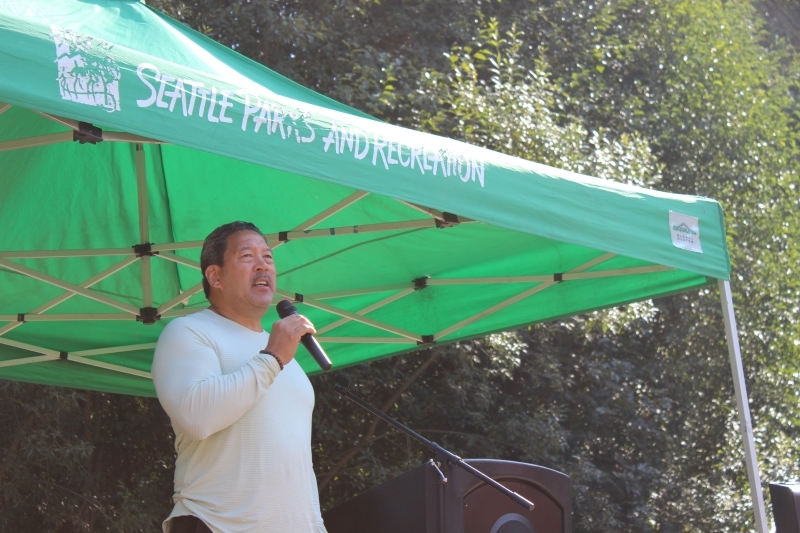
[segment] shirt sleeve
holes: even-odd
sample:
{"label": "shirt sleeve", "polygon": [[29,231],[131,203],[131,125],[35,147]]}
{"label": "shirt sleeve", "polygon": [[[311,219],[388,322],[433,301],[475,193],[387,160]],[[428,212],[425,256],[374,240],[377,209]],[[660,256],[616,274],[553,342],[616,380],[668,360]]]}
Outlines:
{"label": "shirt sleeve", "polygon": [[280,367],[275,358],[269,355],[259,354],[235,372],[227,374],[222,373],[218,357],[207,341],[190,328],[175,320],[163,331],[156,346],[152,370],[153,380],[159,401],[174,425],[180,428],[187,438],[194,440],[203,439],[231,425],[247,412],[264,394],[280,371]]}

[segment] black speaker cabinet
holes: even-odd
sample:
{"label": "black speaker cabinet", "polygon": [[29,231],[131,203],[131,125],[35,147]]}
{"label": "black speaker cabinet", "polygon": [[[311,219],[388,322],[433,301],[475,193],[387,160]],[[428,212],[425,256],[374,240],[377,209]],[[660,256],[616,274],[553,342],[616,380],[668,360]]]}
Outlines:
{"label": "black speaker cabinet", "polygon": [[769,487],[776,529],[776,533],[800,533],[800,484],[782,484],[770,483]]}
{"label": "black speaker cabinet", "polygon": [[528,511],[495,489],[457,466],[451,465],[443,472],[447,479],[447,483],[440,483],[441,476],[429,462],[362,494],[322,514],[328,533],[572,533],[570,482],[568,476],[543,467],[516,462],[482,459],[471,459],[466,462],[536,504],[533,511]]}

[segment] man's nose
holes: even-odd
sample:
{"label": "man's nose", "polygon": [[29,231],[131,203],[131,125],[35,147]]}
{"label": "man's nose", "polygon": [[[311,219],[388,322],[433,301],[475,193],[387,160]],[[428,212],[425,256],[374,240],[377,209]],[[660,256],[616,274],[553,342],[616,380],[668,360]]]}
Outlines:
{"label": "man's nose", "polygon": [[259,256],[256,261],[255,264],[255,268],[258,270],[265,270],[267,269],[269,264],[267,260],[263,257]]}

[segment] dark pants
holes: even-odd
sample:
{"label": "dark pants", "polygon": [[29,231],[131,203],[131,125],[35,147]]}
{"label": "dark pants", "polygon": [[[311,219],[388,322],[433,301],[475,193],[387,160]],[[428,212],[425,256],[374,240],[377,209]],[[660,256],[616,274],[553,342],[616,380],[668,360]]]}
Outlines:
{"label": "dark pants", "polygon": [[172,519],[172,533],[212,533],[209,527],[200,519],[194,516],[180,516]]}

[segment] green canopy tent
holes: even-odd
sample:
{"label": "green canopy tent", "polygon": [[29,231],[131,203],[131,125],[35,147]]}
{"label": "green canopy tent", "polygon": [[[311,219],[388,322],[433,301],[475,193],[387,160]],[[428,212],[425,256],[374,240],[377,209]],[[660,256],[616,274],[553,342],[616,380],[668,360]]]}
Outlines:
{"label": "green canopy tent", "polygon": [[[153,397],[150,368],[155,341],[168,320],[206,308],[198,262],[202,239],[216,226],[239,218],[257,223],[275,250],[279,295],[290,299],[317,325],[318,339],[338,368],[438,343],[448,342],[719,283],[758,532],[767,529],[729,285],[730,268],[721,208],[715,201],[648,190],[570,173],[454,141],[389,125],[291,82],[135,0],[0,0],[0,374],[0,378]],[[303,352],[297,358],[307,373],[319,370]],[[264,318],[267,326],[276,318],[273,310]]]}

